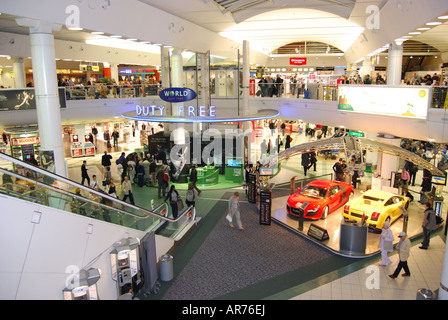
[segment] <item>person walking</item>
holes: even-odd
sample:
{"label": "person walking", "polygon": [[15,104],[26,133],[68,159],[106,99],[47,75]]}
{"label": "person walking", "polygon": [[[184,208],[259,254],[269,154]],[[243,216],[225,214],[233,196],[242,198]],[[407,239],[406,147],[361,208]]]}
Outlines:
{"label": "person walking", "polygon": [[105,151],[101,161],[102,162],[102,166],[107,170],[108,166],[110,169],[111,163],[112,156]]}
{"label": "person walking", "polygon": [[173,217],[175,220],[178,216],[178,201],[180,198],[179,194],[175,188],[175,186],[173,185],[171,185],[170,189],[166,195],[166,196],[163,202],[164,204],[169,198],[169,202],[172,210]]}
{"label": "person walking", "polygon": [[410,175],[406,169],[405,167],[402,168],[401,177],[401,187],[402,189],[401,193],[402,195],[406,195],[408,191],[408,188],[410,180]]}
{"label": "person walking", "polygon": [[151,186],[155,188],[157,176],[157,166],[153,159],[151,159],[150,162],[149,170],[151,182]]}
{"label": "person walking", "polygon": [[340,181],[344,181],[344,171],[342,167],[342,163],[343,159],[341,157],[338,162],[336,162],[333,166],[333,170],[335,173],[336,179],[334,180]]}
{"label": "person walking", "polygon": [[302,165],[304,170],[304,174],[305,176],[307,175],[307,171],[310,167],[310,154],[308,153],[303,153],[301,156],[301,165]]}
{"label": "person walking", "polygon": [[201,190],[199,190],[196,184],[198,179],[197,176],[197,171],[195,166],[194,165],[191,169],[189,179],[190,177],[190,181],[192,184],[194,189],[197,191],[198,195],[201,193]]}
{"label": "person walking", "polygon": [[382,262],[381,262],[380,266],[389,266],[392,262],[388,256],[388,253],[393,251],[393,245],[394,237],[392,232],[390,229],[390,223],[387,221],[383,223],[382,234],[381,232],[378,248],[381,249]]}
{"label": "person walking", "polygon": [[82,180],[81,184],[84,185],[84,181],[86,180],[87,182],[87,186],[90,186],[90,178],[87,171],[88,171],[87,167],[86,166],[86,160],[84,160],[82,165],[81,168],[81,172]]}
{"label": "person walking", "polygon": [[229,199],[229,203],[228,212],[231,218],[229,222],[230,227],[234,228],[233,221],[235,220],[237,225],[240,230],[244,229],[242,225],[240,214],[239,196],[239,192],[235,192],[231,198]]}
{"label": "person walking", "polygon": [[410,255],[411,243],[407,236],[405,232],[401,232],[399,235],[400,240],[396,248],[397,248],[399,255],[399,262],[393,274],[389,275],[390,278],[394,279],[398,276],[403,268],[405,273],[402,274],[403,277],[408,277],[410,276],[410,272],[407,261]]}
{"label": "person walking", "polygon": [[186,203],[187,207],[191,206],[195,207],[195,202],[198,196],[198,193],[194,187],[193,183],[189,183],[188,188],[186,194]]}
{"label": "person walking", "polygon": [[166,194],[167,179],[164,166],[163,165],[157,173],[158,191],[158,197],[159,199],[163,197],[161,195],[162,193],[164,198]]}
{"label": "person walking", "polygon": [[124,195],[123,199],[124,203],[128,197],[129,197],[131,205],[135,205],[133,194],[132,185],[130,181],[129,180],[128,176],[126,176],[125,175],[124,180],[122,183],[122,190]]}
{"label": "person walking", "polygon": [[423,231],[423,241],[421,244],[420,249],[428,249],[428,248],[430,241],[430,237],[431,231],[437,230],[436,213],[429,202],[425,202],[425,209],[423,217],[422,225]]}

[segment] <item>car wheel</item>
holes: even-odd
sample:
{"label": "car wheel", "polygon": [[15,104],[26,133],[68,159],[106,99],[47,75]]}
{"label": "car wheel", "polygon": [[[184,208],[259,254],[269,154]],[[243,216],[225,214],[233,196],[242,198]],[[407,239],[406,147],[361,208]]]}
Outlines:
{"label": "car wheel", "polygon": [[322,212],[321,219],[326,219],[328,216],[329,211],[329,207],[328,206],[324,207],[324,208]]}

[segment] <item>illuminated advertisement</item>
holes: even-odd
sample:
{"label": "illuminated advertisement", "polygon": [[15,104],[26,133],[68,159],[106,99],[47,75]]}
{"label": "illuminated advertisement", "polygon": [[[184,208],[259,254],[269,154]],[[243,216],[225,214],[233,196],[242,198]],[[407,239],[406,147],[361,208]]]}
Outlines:
{"label": "illuminated advertisement", "polygon": [[393,116],[409,117],[419,119],[426,119],[431,96],[430,87],[412,86],[392,87],[371,85],[373,86],[339,86],[339,91],[338,110],[345,111],[351,111],[363,113]]}

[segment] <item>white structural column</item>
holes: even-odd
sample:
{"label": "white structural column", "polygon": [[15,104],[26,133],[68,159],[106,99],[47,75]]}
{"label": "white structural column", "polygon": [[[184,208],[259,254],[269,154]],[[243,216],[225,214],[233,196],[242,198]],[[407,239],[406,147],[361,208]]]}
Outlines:
{"label": "white structural column", "polygon": [[[377,170],[380,174],[383,182],[383,184],[391,178],[392,172],[397,172],[398,168],[399,160],[396,156],[388,155],[389,154],[378,153]],[[400,146],[401,139],[397,137],[385,135],[380,135],[382,136],[378,136],[378,141],[384,143],[396,146]]]}
{"label": "white structural column", "polygon": [[[245,40],[243,41],[242,70],[242,115],[254,114],[249,105],[250,85],[250,48],[249,41]],[[246,134],[241,138],[245,140],[241,143],[243,149],[242,152],[243,157],[246,158],[252,162],[255,163],[257,159],[250,159],[251,153],[251,135],[245,133],[251,132],[252,123],[246,120],[243,124],[243,132]]]}
{"label": "white structural column", "polygon": [[169,50],[170,49],[164,46],[161,46],[161,74],[162,78],[161,76],[162,83],[161,81],[162,87],[163,89],[168,88],[170,85],[170,76],[169,78],[170,71]]}
{"label": "white structural column", "polygon": [[402,71],[403,51],[403,45],[397,45],[396,43],[392,43],[389,48],[388,60],[387,75],[387,85],[392,85],[396,86],[401,84]]}
{"label": "white structural column", "polygon": [[17,19],[18,25],[30,27],[30,35],[34,83],[40,141],[40,153],[52,153],[55,167],[55,173],[62,176],[67,177],[63,146],[61,115],[57,79],[53,30],[59,29],[52,24],[42,21],[26,19]]}
{"label": "white structural column", "polygon": [[444,260],[443,265],[439,290],[438,293],[438,299],[441,300],[448,300],[448,245],[446,245],[445,248]]}
{"label": "white structural column", "polygon": [[362,79],[365,80],[366,75],[369,75],[370,79],[372,76],[372,68],[371,57],[365,57],[362,67],[361,74]]}
{"label": "white structural column", "polygon": [[119,75],[118,64],[114,63],[112,63],[111,65],[110,63],[111,73],[111,79],[115,80],[117,83],[118,85],[120,78],[119,80]]}
{"label": "white structural column", "polygon": [[20,88],[25,88],[26,86],[26,78],[24,65],[23,58],[19,57],[15,59],[14,58],[13,65],[14,78],[15,84],[15,88],[19,89]]}
{"label": "white structural column", "polygon": [[[182,50],[176,48],[171,51],[171,86],[175,88],[183,88],[183,63]],[[185,125],[182,123],[177,123],[175,127],[174,134],[174,143],[177,144],[182,145],[186,143]],[[179,110],[178,106],[184,103],[172,103],[171,108],[172,115],[177,117],[185,115],[179,115]]]}

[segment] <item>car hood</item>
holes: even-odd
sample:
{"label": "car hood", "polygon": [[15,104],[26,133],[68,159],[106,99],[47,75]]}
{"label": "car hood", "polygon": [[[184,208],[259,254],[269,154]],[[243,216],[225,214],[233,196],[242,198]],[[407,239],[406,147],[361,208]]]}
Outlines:
{"label": "car hood", "polygon": [[322,199],[318,199],[305,196],[298,194],[300,193],[295,193],[288,198],[288,204],[291,206],[296,207],[298,204],[299,208],[301,204],[305,202],[309,202],[310,205],[313,206],[319,205],[320,202],[324,200]]}

